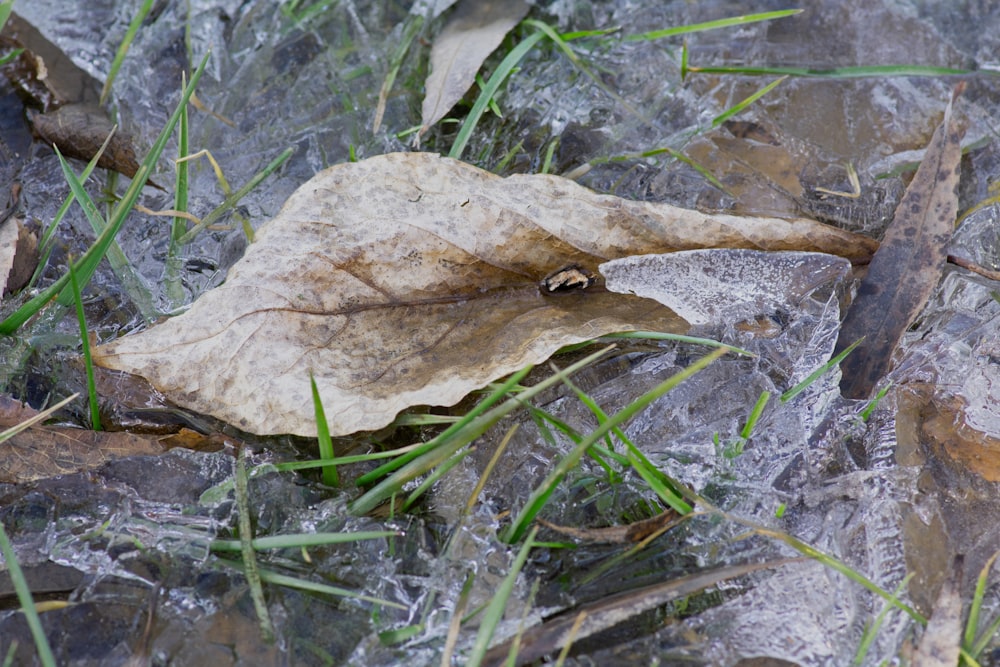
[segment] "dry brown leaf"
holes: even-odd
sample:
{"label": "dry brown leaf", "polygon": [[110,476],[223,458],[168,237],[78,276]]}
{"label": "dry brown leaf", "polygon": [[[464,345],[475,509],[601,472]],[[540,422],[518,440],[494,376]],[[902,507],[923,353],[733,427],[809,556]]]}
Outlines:
{"label": "dry brown leaf", "polygon": [[554,271],[575,264],[593,273],[599,263],[612,258],[706,246],[738,246],[839,251],[862,259],[871,249],[872,241],[815,222],[710,216],[665,205],[598,195],[564,178],[542,175],[501,178],[461,162],[425,153],[398,153],[332,167],[302,186],[266,226],[222,286],[202,296],[187,313],[146,331],[97,348],[94,357],[103,366],[141,375],[176,403],[259,434],[316,435],[308,374],[314,374],[333,435],[382,428],[402,409],[419,404],[450,405],[490,381],[545,358],[564,345],[620,330],[684,331],[687,324],[670,311],[647,299],[608,293],[600,286],[544,295],[538,283]]}
{"label": "dry brown leaf", "polygon": [[842,363],[841,393],[848,398],[865,399],[890,367],[892,354],[906,330],[924,307],[940,279],[947,257],[947,249],[957,214],[962,134],[952,116],[954,102],[964,87],[960,84],[946,110],[944,119],[932,138],[923,161],[897,208],[893,220],[858,290],[858,294],[842,325],[835,355],[864,336],[864,341]]}
{"label": "dry brown leaf", "polygon": [[521,21],[531,7],[525,0],[463,0],[455,10],[448,23],[434,41],[430,59],[431,71],[426,81],[422,115],[421,134],[441,119],[463,96],[475,80],[475,76],[484,61],[500,44],[508,32]]}
{"label": "dry brown leaf", "polygon": [[[155,455],[177,446],[198,451],[217,451],[226,447],[226,439],[218,435],[205,435],[186,429],[167,435],[143,435],[121,432],[97,432],[76,428],[33,425],[0,442],[0,483],[22,483],[58,475],[69,474],[98,467],[114,459],[130,456]],[[31,420],[46,419],[46,415],[7,395],[0,393],[0,430],[21,427]]]}
{"label": "dry brown leaf", "polygon": [[[63,155],[87,161],[96,155],[114,127],[106,114],[99,107],[86,105],[70,104],[48,113],[28,113],[34,130],[43,140],[56,146]],[[107,148],[98,161],[98,166],[105,169],[115,170],[131,178],[135,175],[139,167],[131,138],[119,131],[112,136]]]}

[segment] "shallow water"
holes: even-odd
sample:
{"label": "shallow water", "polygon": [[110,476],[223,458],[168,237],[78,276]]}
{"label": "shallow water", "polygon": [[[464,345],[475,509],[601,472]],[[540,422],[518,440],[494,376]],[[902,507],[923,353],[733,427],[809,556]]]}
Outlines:
{"label": "shallow water", "polygon": [[[418,513],[389,520],[350,517],[345,508],[351,493],[321,487],[314,476],[270,473],[251,482],[257,535],[326,530],[404,529],[406,536],[351,545],[263,555],[267,567],[404,604],[405,611],[268,586],[268,603],[280,633],[277,646],[262,644],[242,576],[207,551],[208,540],[234,530],[232,500],[201,497],[232,474],[231,456],[177,451],[154,459],[123,459],[99,470],[0,489],[0,514],[28,569],[52,561],[82,575],[66,585],[74,606],[42,615],[59,657],[66,664],[115,664],[144,651],[158,664],[439,664],[448,623],[467,572],[476,572],[468,608],[490,600],[517,552],[495,537],[504,511],[515,511],[571,443],[546,441],[526,415],[501,424],[435,488]],[[704,330],[760,356],[724,359],[664,397],[627,425],[626,433],[658,466],[728,513],[790,533],[836,557],[890,592],[913,572],[906,597],[926,614],[953,553],[967,554],[966,587],[1000,542],[995,529],[1000,421],[996,405],[997,284],[950,267],[938,292],[899,350],[892,391],[866,425],[856,417],[863,404],[840,399],[835,372],[784,404],[777,397],[827,360],[836,340],[841,282],[787,309],[769,306],[748,324]],[[523,140],[506,171],[535,171],[556,137],[555,172],[595,162],[579,180],[601,192],[727,212],[813,216],[877,236],[889,221],[907,179],[883,175],[919,157],[950,95],[955,78],[790,78],[736,119],[755,124],[711,126],[714,117],[773,78],[693,74],[680,81],[680,40],[580,44],[599,85],[549,46],[532,51],[499,100],[505,117],[486,116],[464,158],[489,169]],[[142,150],[152,142],[178,96],[180,73],[212,46],[211,61],[197,95],[206,106],[235,124],[192,111],[192,148],[210,150],[235,188],[290,145],[297,150],[289,162],[242,202],[241,213],[254,228],[264,223],[298,185],[327,165],[407,147],[397,133],[417,124],[426,46],[405,61],[379,133],[370,130],[374,104],[409,8],[401,2],[338,2],[299,24],[284,13],[291,3],[172,1],[139,35],[113,89],[119,118]],[[729,581],[605,637],[581,643],[567,664],[737,664],[740,659],[766,655],[806,665],[847,665],[883,602],[854,583],[811,560]],[[688,35],[691,64],[773,64],[821,67],[901,63],[973,68],[994,66],[1000,13],[975,3],[839,2],[816,2],[796,19]],[[794,555],[791,550],[732,521],[702,517],[688,522],[584,586],[581,579],[625,548],[618,544],[535,551],[497,636],[513,634],[526,604],[539,616],[640,585],[720,566]],[[135,4],[110,0],[73,7],[41,0],[17,8],[97,79],[103,80]],[[531,14],[568,30],[619,25],[624,34],[781,7],[772,3],[609,2],[545,2]],[[637,479],[609,486],[599,465],[587,459],[556,495],[544,517],[559,525],[598,527],[646,516],[651,495]],[[581,378],[581,384],[610,414],[705,353],[689,344],[636,344]],[[7,369],[7,390],[36,402],[80,388],[72,317],[35,332],[30,370]],[[185,300],[218,283],[246,244],[241,220],[232,216],[184,250]],[[168,230],[162,219],[135,215],[119,239],[164,311],[174,306],[161,289]],[[101,339],[144,326],[109,269],[100,271],[87,293],[89,322]],[[37,143],[20,175],[28,216],[50,220],[65,191],[54,155]],[[1000,89],[991,76],[971,76],[958,113],[967,119],[966,145],[989,135]],[[954,249],[989,267],[1000,266],[994,206],[965,220]],[[998,167],[995,143],[987,142],[964,158],[960,210],[984,199]],[[880,629],[864,664],[896,660],[915,628],[905,616],[893,612]],[[496,444],[513,421],[522,423],[471,514],[461,511]],[[213,170],[202,161],[193,173],[191,211],[205,216],[222,198]],[[596,423],[570,392],[555,393],[542,406],[584,432]],[[604,160],[664,147],[683,150],[723,181],[725,193],[688,165],[661,157]],[[82,251],[92,237],[87,221],[76,211],[59,235],[59,257]],[[296,457],[308,443],[250,440],[258,461]],[[19,614],[0,616],[0,651],[16,636],[29,656],[31,639]],[[739,434],[762,390],[773,395],[750,439]],[[456,130],[447,124],[426,135],[423,149],[447,152]],[[848,192],[847,161],[857,169],[862,190],[857,198],[823,195],[816,187]],[[423,629],[401,645],[382,644],[377,633],[419,624]],[[147,188],[142,204],[154,210],[171,206],[169,196]],[[458,656],[476,640],[474,626],[458,635]],[[997,587],[990,585],[986,616],[997,613]],[[148,644],[141,644],[150,608],[155,610]],[[156,180],[173,182],[166,158]],[[6,340],[3,357],[12,361],[18,346]],[[432,22],[420,35],[431,41],[440,24]],[[98,196],[104,177],[89,184]]]}

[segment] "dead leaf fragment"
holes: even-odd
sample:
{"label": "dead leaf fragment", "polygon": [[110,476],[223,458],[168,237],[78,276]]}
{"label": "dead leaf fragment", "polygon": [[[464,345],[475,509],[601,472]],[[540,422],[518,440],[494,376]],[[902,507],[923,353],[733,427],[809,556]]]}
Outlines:
{"label": "dead leaf fragment", "polygon": [[95,349],[97,364],[143,376],[175,403],[259,434],[316,435],[308,375],[315,375],[332,435],[383,428],[401,410],[414,405],[452,405],[473,390],[526,365],[542,361],[563,345],[622,330],[686,331],[686,322],[650,300],[609,293],[599,285],[554,295],[543,294],[538,283],[559,269],[573,264],[593,273],[599,263],[613,258],[715,245],[840,251],[850,256],[866,254],[874,242],[815,222],[710,216],[665,205],[599,195],[557,176],[514,176],[504,179],[461,162],[426,153],[398,153],[332,167],[300,187],[276,218],[262,227],[255,242],[220,287],[202,296],[188,312],[138,335],[126,337]]}
{"label": "dead leaf fragment", "polygon": [[10,217],[0,225],[0,291],[5,295],[18,291],[28,282],[37,265],[38,259],[37,237],[23,223],[22,219],[15,217]]}
{"label": "dead leaf fragment", "polygon": [[475,76],[484,61],[500,44],[508,32],[521,21],[531,7],[525,0],[464,0],[456,9],[448,23],[435,40],[431,54],[431,72],[426,80],[422,116],[421,134],[441,119],[463,96],[475,80]]}
{"label": "dead leaf fragment", "polygon": [[957,215],[962,133],[952,115],[953,104],[963,88],[959,86],[946,110],[944,119],[932,138],[923,161],[898,206],[893,220],[875,256],[841,327],[835,355],[864,336],[864,341],[842,363],[841,393],[848,398],[865,399],[890,367],[892,354],[902,336],[926,304],[941,277],[947,255],[947,248]]}
{"label": "dead leaf fragment", "polygon": [[98,432],[72,428],[36,426],[23,431],[0,444],[0,483],[20,483],[95,468],[113,459],[129,456],[161,454],[166,449],[156,439],[122,432]]}
{"label": "dead leaf fragment", "polygon": [[[114,127],[106,115],[100,108],[84,105],[70,104],[48,113],[28,113],[34,130],[42,139],[56,146],[63,155],[87,161],[95,156]],[[132,178],[139,168],[131,138],[116,130],[107,148],[98,161],[98,167],[114,170]]]}

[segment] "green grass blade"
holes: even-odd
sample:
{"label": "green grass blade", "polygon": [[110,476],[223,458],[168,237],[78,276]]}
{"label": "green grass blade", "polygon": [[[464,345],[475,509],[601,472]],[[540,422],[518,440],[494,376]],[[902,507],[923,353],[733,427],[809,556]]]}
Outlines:
{"label": "green grass blade", "polygon": [[323,594],[354,599],[396,609],[407,610],[407,606],[399,603],[368,596],[346,589],[284,575],[265,569],[260,569],[259,573],[262,581],[272,584],[279,585],[300,590],[315,592]]}
{"label": "green grass blade", "polygon": [[31,595],[30,589],[19,564],[2,522],[0,522],[0,552],[3,556],[8,573],[16,593],[27,623],[33,637],[41,664],[46,667],[55,667],[56,663],[43,629]]}
{"label": "green grass blade", "polygon": [[12,11],[14,0],[5,0],[2,2],[0,2],[0,29],[4,26],[8,19]]}
{"label": "green grass blade", "polygon": [[671,390],[688,378],[694,375],[726,353],[725,349],[718,349],[703,357],[641,396],[633,402],[601,424],[559,462],[542,483],[531,495],[516,518],[504,532],[500,538],[509,543],[519,540],[552,494],[556,486],[569,471],[576,466],[585,451],[612,429],[636,415],[658,398]]}
{"label": "green grass blade", "polygon": [[688,343],[715,348],[725,348],[730,352],[750,357],[756,357],[757,355],[749,351],[710,339],[685,335],[659,332],[643,331],[632,331],[609,334],[601,337],[601,339],[634,339],[667,340],[678,342]]}
{"label": "green grass blade", "polygon": [[[134,206],[149,175],[159,158],[208,62],[207,53],[193,75],[178,105],[138,170],[125,194],[115,209],[109,224],[93,244],[75,265],[81,289],[86,286],[101,260]],[[68,288],[69,278],[68,273],[26,303],[0,323],[0,335],[11,335],[29,319],[36,314],[54,298],[58,297],[60,303],[71,303],[72,297]]]}
{"label": "green grass blade", "polygon": [[478,123],[490,102],[499,90],[503,83],[520,61],[546,34],[540,30],[533,33],[509,52],[499,65],[481,92],[468,116],[464,122],[448,155],[450,158],[460,159]]}
{"label": "green grass blade", "polygon": [[653,31],[627,36],[624,41],[647,41],[691,33],[718,29],[787,17],[801,13],[803,9],[790,9],[732,17],[700,23]]}
{"label": "green grass blade", "polygon": [[[179,240],[187,231],[187,219],[180,217],[173,217],[165,267],[164,292],[173,310],[177,308],[186,300],[181,279],[182,262]],[[186,104],[178,121],[178,158],[175,162],[175,193],[174,210],[187,212],[189,203],[189,176],[190,172],[189,161],[184,159],[189,153],[189,116]]]}
{"label": "green grass blade", "polygon": [[[46,226],[39,241],[40,259],[29,283],[29,288],[34,286],[47,264],[53,248],[53,237],[59,224],[65,216],[76,197],[71,191],[64,201],[51,223]],[[80,182],[85,182],[96,167],[101,155],[105,152],[113,135],[109,134],[95,156],[89,162],[79,177]]]}
{"label": "green grass blade", "polygon": [[772,90],[788,78],[787,76],[783,76],[773,81],[727,110],[715,117],[712,122],[712,127],[714,128],[719,126],[731,117],[739,113]]}
{"label": "green grass blade", "polygon": [[[321,459],[335,459],[335,453],[325,413],[314,377],[310,372],[310,382],[316,422],[319,454]],[[323,466],[322,473],[324,484],[336,488],[340,486],[339,476],[335,465]]]}
{"label": "green grass blade", "polygon": [[997,74],[988,70],[977,71],[931,66],[909,65],[876,65],[830,68],[786,67],[711,66],[698,66],[688,65],[687,72],[692,73],[727,74],[755,76],[765,75],[843,79],[875,77],[926,77],[955,76],[973,74]]}
{"label": "green grass blade", "polygon": [[1000,625],[1000,618],[996,619],[993,625],[981,638],[982,644],[977,643],[976,639],[979,623],[979,616],[987,587],[989,574],[1000,553],[996,552],[988,560],[980,571],[968,615],[964,636],[963,645],[973,657],[977,658]]}
{"label": "green grass blade", "polygon": [[[896,607],[892,604],[886,603],[874,620],[871,626],[865,629],[860,643],[853,660],[852,665],[862,665],[871,645],[874,641],[890,610]],[[897,587],[892,594],[894,598],[898,600],[899,596],[905,589],[913,575],[912,573],[906,575],[901,583]]]}
{"label": "green grass blade", "polygon": [[[407,455],[408,462],[351,504],[351,513],[362,514],[368,512],[384,500],[401,491],[403,485],[428,472],[445,461],[460,449],[484,433],[506,415],[523,406],[525,402],[557,383],[560,376],[554,376],[545,379],[489,411],[481,414],[474,419],[451,427],[446,432],[451,431],[448,437],[439,436],[427,444],[433,443],[433,447],[424,446]],[[595,361],[613,348],[609,346],[575,363],[563,371],[563,375],[571,374]],[[504,384],[515,385],[522,371]],[[419,452],[419,457],[412,458],[413,452]]]}
{"label": "green grass blade", "polygon": [[177,240],[178,245],[185,245],[193,241],[199,233],[222,217],[225,213],[234,208],[238,202],[283,164],[295,153],[295,147],[288,147],[278,156],[253,177],[242,187],[224,198],[223,202],[192,228]]}
{"label": "green grass blade", "polygon": [[470,454],[472,450],[468,448],[457,453],[439,465],[432,471],[426,477],[408,496],[399,509],[405,511],[409,510],[416,501],[440,479],[465,458]]}
{"label": "green grass blade", "polygon": [[877,392],[875,396],[869,401],[859,414],[863,421],[867,422],[882,400],[894,384],[889,382]]}
{"label": "green grass blade", "polygon": [[771,395],[770,391],[763,391],[760,395],[748,418],[746,423],[741,431],[740,436],[744,440],[749,439],[757,422],[770,399]]}
{"label": "green grass blade", "polygon": [[799,552],[842,574],[904,612],[914,620],[925,625],[927,620],[914,609],[880,587],[862,574],[854,570],[839,560],[804,542],[786,533],[761,526],[726,514],[729,519],[750,526],[754,532],[780,540]]}
{"label": "green grass blade", "polygon": [[246,578],[248,583],[250,594],[257,616],[262,636],[265,642],[274,641],[275,633],[264,597],[260,574],[257,565],[256,553],[253,547],[253,532],[250,515],[246,467],[245,465],[246,447],[241,447],[236,460],[235,483],[235,498],[238,511],[238,518],[240,550]]}
{"label": "green grass blade", "polygon": [[372,127],[372,133],[376,134],[379,130],[383,119],[385,108],[390,93],[407,54],[414,39],[424,24],[424,16],[411,14],[405,21],[401,38],[390,60],[389,68],[380,90]]}
{"label": "green grass blade", "polygon": [[780,400],[783,403],[790,401],[823,375],[841,363],[865,338],[861,337],[847,348],[812,373],[805,379],[801,382],[781,395]]}
{"label": "green grass blade", "polygon": [[359,486],[364,486],[375,481],[444,443],[467,428],[475,419],[485,412],[494,404],[502,398],[531,371],[532,367],[528,366],[512,375],[458,421],[453,424],[435,438],[369,473],[358,478],[356,482]]}
{"label": "green grass blade", "polygon": [[[273,549],[283,549],[351,543],[366,540],[380,539],[393,537],[400,534],[394,531],[360,531],[352,533],[310,533],[288,534],[255,538],[251,540],[251,547],[258,551]],[[211,551],[228,552],[234,552],[241,551],[243,543],[241,540],[228,540],[216,539],[211,542],[210,547]]]}
{"label": "green grass blade", "polygon": [[82,350],[85,366],[91,422],[91,426],[94,431],[101,431],[100,412],[94,374],[94,369],[90,346],[85,314],[78,282],[71,262],[69,262],[69,271],[74,300],[80,331]]}
{"label": "green grass blade", "polygon": [[484,613],[479,628],[475,642],[466,663],[467,667],[477,667],[481,665],[496,629],[503,617],[509,597],[513,591],[517,578],[527,560],[528,556],[535,545],[534,539],[537,533],[537,527],[532,529],[517,555],[508,573],[504,578]]}
{"label": "green grass blade", "polygon": [[101,92],[99,103],[102,107],[107,103],[111,88],[119,70],[136,35],[146,17],[153,6],[155,0],[145,0],[137,13],[133,16],[122,42],[117,50],[111,65],[104,85]]}
{"label": "green grass blade", "polygon": [[[116,241],[112,239],[109,245],[105,256],[126,292],[137,307],[148,324],[159,316],[152,295],[132,266]],[[83,183],[75,174],[69,164],[55,146],[54,148],[66,181],[70,186],[71,192],[84,211],[96,236],[100,236],[108,225],[100,214],[95,203],[83,187]],[[60,298],[60,303],[67,305],[72,302],[72,293],[64,293]]]}

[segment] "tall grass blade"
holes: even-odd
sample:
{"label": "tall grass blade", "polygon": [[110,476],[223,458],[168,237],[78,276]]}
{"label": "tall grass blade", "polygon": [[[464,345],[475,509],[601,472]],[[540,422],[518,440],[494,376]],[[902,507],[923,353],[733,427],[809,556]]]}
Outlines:
{"label": "tall grass blade", "polygon": [[[890,611],[895,608],[895,605],[886,603],[880,611],[870,626],[865,629],[860,643],[851,665],[862,665],[869,650]],[[892,593],[893,597],[898,599],[900,594],[905,590],[910,580],[913,576],[913,572],[905,576],[903,580]]]}
{"label": "tall grass blade", "polygon": [[[366,540],[389,538],[399,535],[394,531],[361,531],[350,533],[311,533],[287,534],[255,538],[251,540],[251,547],[258,551],[273,549],[283,549],[351,543]],[[232,540],[214,539],[209,546],[212,551],[230,552],[241,551],[243,544],[242,540]]]}
{"label": "tall grass blade", "polygon": [[20,567],[13,549],[7,535],[2,521],[0,521],[0,552],[3,556],[8,572],[35,643],[40,662],[45,667],[55,667],[56,663],[50,646],[46,637],[31,595],[29,586]]}
{"label": "tall grass blade", "polygon": [[987,561],[979,574],[969,611],[963,641],[963,645],[974,658],[978,657],[1000,625],[1000,616],[982,636],[978,643],[976,639],[979,623],[979,616],[985,596],[989,574],[1000,553],[996,551]]}
{"label": "tall grass blade", "polygon": [[266,643],[274,640],[275,634],[264,597],[260,574],[257,565],[256,553],[253,546],[253,531],[250,517],[246,465],[245,467],[246,447],[241,447],[237,457],[235,475],[235,497],[238,513],[239,538],[244,571],[248,584],[251,598],[256,612],[261,633]]}
{"label": "tall grass blade", "polygon": [[[317,427],[318,446],[320,458],[330,460],[335,458],[335,453],[324,409],[314,377],[310,372],[310,383]],[[324,484],[336,488],[340,486],[339,476],[336,465],[325,465],[322,470]]]}
{"label": "tall grass blade", "polygon": [[[108,246],[105,256],[125,290],[148,324],[157,318],[158,314],[152,295],[132,266],[116,241],[112,239]],[[96,236],[100,236],[108,225],[100,214],[95,203],[83,187],[83,183],[75,174],[56,146],[54,148],[64,175],[73,195],[84,211]]]}
{"label": "tall grass blade", "polygon": [[12,11],[14,0],[5,0],[2,2],[0,2],[0,29],[4,26],[10,15]]}
{"label": "tall grass blade", "polygon": [[106,105],[112,85],[132,43],[145,18],[153,7],[154,0],[145,0],[138,12],[133,16],[122,42],[116,52],[100,95],[100,105]]}
{"label": "tall grass blade", "polygon": [[534,539],[538,530],[536,526],[531,531],[518,553],[508,573],[503,580],[484,613],[475,642],[466,663],[467,667],[477,667],[481,665],[496,629],[503,617],[507,602],[512,592],[518,576],[535,544]]}
{"label": "tall grass blade", "polygon": [[481,92],[464,122],[448,155],[450,158],[460,159],[479,121],[503,83],[524,56],[544,37],[545,33],[539,30],[533,33],[509,52],[499,65]]}
{"label": "tall grass blade", "polygon": [[812,373],[805,379],[792,388],[781,395],[780,400],[783,404],[789,401],[798,395],[819,378],[833,368],[838,366],[865,338],[861,337],[825,364]]}
{"label": "tall grass blade", "polygon": [[360,486],[369,484],[430,451],[464,431],[481,415],[502,398],[532,370],[530,366],[524,368],[512,375],[502,384],[496,388],[458,421],[453,424],[440,434],[431,440],[412,449],[403,455],[369,473],[358,478],[356,483]]}
{"label": "tall grass blade", "polygon": [[[186,300],[181,280],[182,259],[180,255],[179,239],[187,232],[187,220],[181,217],[175,217],[172,222],[165,268],[164,291],[172,309],[178,308]],[[188,112],[186,104],[178,121],[178,159],[175,163],[175,192],[174,211],[187,211],[189,199],[189,165],[187,160],[180,159],[189,154],[189,143]],[[182,77],[182,90],[186,79]]]}
{"label": "tall grass blade", "polygon": [[732,17],[700,23],[664,29],[633,35],[627,36],[624,41],[646,41],[660,39],[668,37],[741,25],[787,17],[801,13],[803,9],[790,9]]}
{"label": "tall grass blade", "polygon": [[80,331],[82,350],[84,359],[88,393],[88,401],[91,419],[91,426],[94,431],[101,431],[100,412],[94,374],[94,369],[90,346],[85,314],[78,282],[71,262],[69,262],[69,270],[71,283]]}
{"label": "tall grass blade", "polygon": [[772,90],[786,80],[788,76],[784,76],[773,81],[727,110],[715,117],[712,122],[712,127],[715,128],[719,126],[731,117],[739,113]]}

